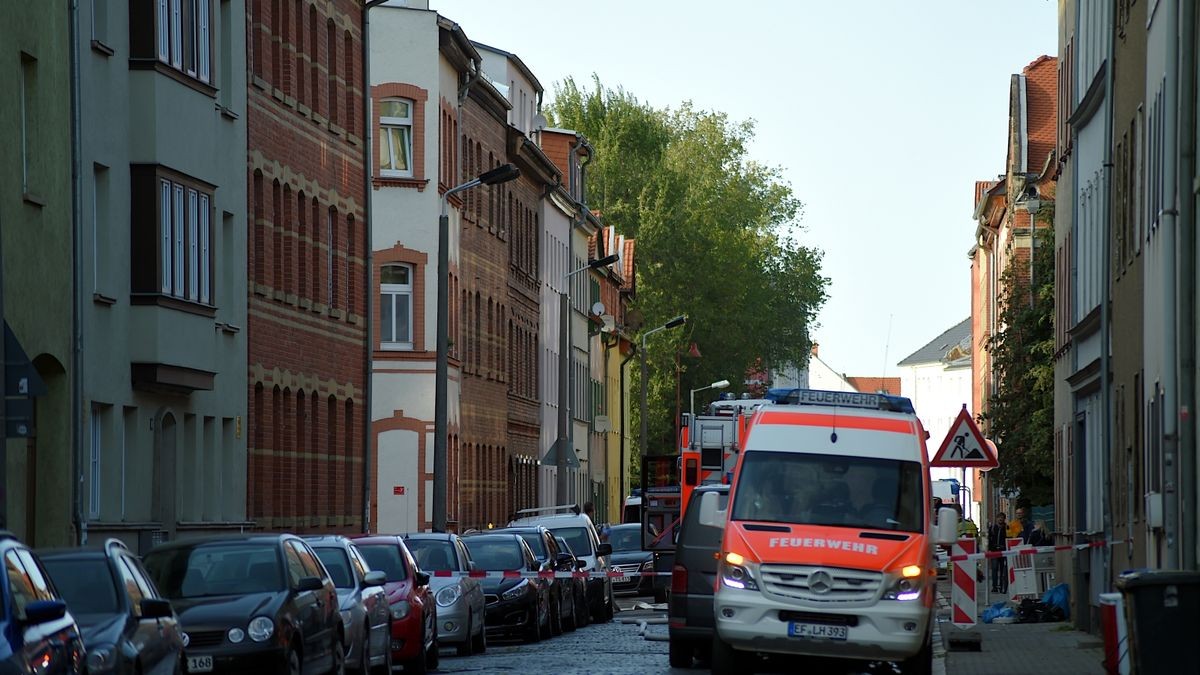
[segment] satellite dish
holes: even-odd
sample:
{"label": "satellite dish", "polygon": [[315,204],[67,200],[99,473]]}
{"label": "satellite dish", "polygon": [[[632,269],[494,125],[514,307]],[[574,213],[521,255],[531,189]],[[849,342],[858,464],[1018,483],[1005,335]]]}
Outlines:
{"label": "satellite dish", "polygon": [[548,124],[547,118],[541,113],[534,114],[532,121],[532,126],[533,130],[540,130],[545,128]]}
{"label": "satellite dish", "polygon": [[603,303],[598,301],[592,305],[591,310],[592,314],[596,316],[602,316],[605,312],[606,309]]}

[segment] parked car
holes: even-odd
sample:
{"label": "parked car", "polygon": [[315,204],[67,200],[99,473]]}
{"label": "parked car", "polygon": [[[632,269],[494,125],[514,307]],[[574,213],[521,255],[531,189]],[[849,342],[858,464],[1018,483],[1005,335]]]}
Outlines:
{"label": "parked car", "polygon": [[6,573],[0,581],[0,599],[3,603],[0,613],[0,672],[56,675],[85,672],[85,646],[79,629],[66,601],[60,596],[51,578],[35,554],[10,532],[0,530],[0,554],[3,558]]}
{"label": "parked car", "polygon": [[393,661],[403,666],[406,672],[423,673],[438,667],[439,659],[436,603],[429,586],[430,576],[420,570],[400,535],[359,535],[351,538],[372,569],[383,571],[387,577],[384,587],[392,616],[391,647]]}
{"label": "parked car", "polygon": [[375,669],[382,675],[389,675],[392,669],[391,636],[392,617],[384,589],[386,573],[371,569],[356,547],[349,539],[339,536],[314,536],[305,538],[332,578],[336,589],[346,642],[346,666],[363,674]]}
{"label": "parked car", "polygon": [[[486,624],[489,636],[507,637],[518,636],[529,642],[536,642],[549,635],[549,587],[543,580],[535,578],[508,578],[488,577],[483,579],[483,588],[487,605]],[[465,536],[463,539],[477,568],[488,571],[511,571],[532,572],[539,569],[539,564],[531,549],[520,536],[510,533],[487,533]]]}
{"label": "parked car", "polygon": [[690,500],[682,521],[676,545],[668,608],[669,662],[674,668],[690,668],[695,656],[702,661],[708,660],[714,628],[714,614],[713,595],[718,563],[716,558],[721,545],[722,528],[703,525],[699,520],[700,496],[707,492],[717,492],[720,508],[726,508],[729,492],[729,485],[707,485],[698,487]]}
{"label": "parked car", "polygon": [[[580,511],[578,505],[562,506],[527,509],[517,512],[519,517],[510,522],[508,526],[542,525],[558,536],[562,536],[569,543],[576,555],[586,561],[585,571],[607,573],[610,569],[611,544],[601,543],[591,519]],[[589,605],[591,612],[591,620],[597,622],[612,620],[614,605],[611,578],[605,577],[587,579]]]}
{"label": "parked car", "polygon": [[161,596],[137,557],[119,539],[109,539],[100,547],[39,551],[39,557],[74,616],[81,630],[87,654],[86,663],[88,674],[116,673],[130,675],[173,675],[181,672],[184,649],[182,628],[170,602]]}
{"label": "parked car", "polygon": [[430,587],[437,605],[438,637],[439,645],[454,645],[460,656],[486,652],[486,605],[480,580],[467,576],[435,576],[435,572],[466,572],[473,569],[469,552],[458,535],[451,533],[412,533],[404,536],[405,542],[416,561],[419,569],[431,574]]}
{"label": "parked car", "polygon": [[[587,580],[581,576],[575,576],[570,579],[571,584],[576,627],[582,627],[590,624],[590,611],[588,606],[587,589]],[[572,571],[581,571],[586,565],[586,561],[577,557],[565,539],[556,535],[556,540],[561,551],[570,557],[571,561],[568,566]]]}
{"label": "parked car", "polygon": [[269,671],[297,674],[319,672],[341,673],[344,668],[344,628],[338,610],[337,595],[332,579],[305,540],[289,534],[245,534],[209,538],[187,539],[157,546],[144,555],[144,564],[154,584],[173,605],[183,627],[187,673]]}
{"label": "parked car", "polygon": [[[522,537],[533,552],[539,563],[539,571],[548,572],[575,572],[574,561],[560,549],[554,534],[540,524],[531,526],[514,526],[494,531],[511,532]],[[573,631],[577,628],[570,580],[554,577],[546,580],[549,586],[550,604],[551,635],[560,635],[566,630]]]}
{"label": "parked car", "polygon": [[643,527],[640,523],[612,525],[608,531],[608,543],[612,546],[611,565],[613,570],[630,576],[615,577],[612,581],[613,593],[630,593],[636,595],[652,595],[654,576],[640,576],[641,573],[653,574],[653,559],[651,551],[642,549]]}

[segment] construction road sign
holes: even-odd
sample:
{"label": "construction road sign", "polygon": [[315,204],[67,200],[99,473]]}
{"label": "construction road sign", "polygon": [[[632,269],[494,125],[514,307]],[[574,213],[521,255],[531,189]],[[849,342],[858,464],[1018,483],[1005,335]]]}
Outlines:
{"label": "construction road sign", "polygon": [[964,405],[958,416],[929,465],[935,467],[959,467],[986,470],[998,467],[998,461],[992,446],[986,441]]}

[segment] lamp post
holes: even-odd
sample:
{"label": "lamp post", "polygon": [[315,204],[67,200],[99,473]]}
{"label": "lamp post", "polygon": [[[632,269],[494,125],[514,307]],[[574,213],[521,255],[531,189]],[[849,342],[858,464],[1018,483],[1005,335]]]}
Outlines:
{"label": "lamp post", "polygon": [[689,412],[694,419],[694,396],[696,392],[711,389],[723,389],[729,387],[730,383],[728,380],[723,379],[706,386],[690,390],[690,403]]}
{"label": "lamp post", "polygon": [[448,198],[452,195],[482,185],[494,185],[511,181],[520,176],[520,170],[512,164],[505,164],[492,169],[465,183],[450,188],[441,197],[439,225],[436,347],[437,353],[435,376],[435,419],[433,509],[433,529],[440,532],[446,530],[447,506],[448,381],[448,317],[449,309],[448,286],[449,262],[448,257],[449,237]]}
{"label": "lamp post", "polygon": [[[641,370],[640,431],[640,454],[643,459],[647,456],[648,430],[648,404],[647,393],[648,367],[646,359],[646,341],[649,336],[655,333],[682,325],[687,322],[687,315],[679,315],[661,326],[652,329],[642,334],[640,342]],[[643,485],[643,490],[647,487]]]}
{"label": "lamp post", "polygon": [[587,270],[605,267],[614,263],[620,258],[616,253],[602,258],[591,261],[587,264],[563,275],[563,291],[560,296],[560,323],[559,330],[560,364],[558,382],[558,421],[555,464],[556,468],[556,501],[561,505],[569,502],[569,488],[568,471],[573,451],[570,440],[570,393],[571,353],[570,280],[574,275]]}

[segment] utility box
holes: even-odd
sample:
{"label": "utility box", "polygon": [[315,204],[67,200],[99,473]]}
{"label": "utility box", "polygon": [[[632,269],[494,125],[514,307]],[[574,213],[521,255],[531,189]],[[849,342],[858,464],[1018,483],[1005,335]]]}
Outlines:
{"label": "utility box", "polygon": [[1172,570],[1140,570],[1120,575],[1115,583],[1125,601],[1125,613],[1129,634],[1131,672],[1136,674],[1181,673],[1196,668],[1196,641],[1197,619],[1200,615],[1200,572]]}

